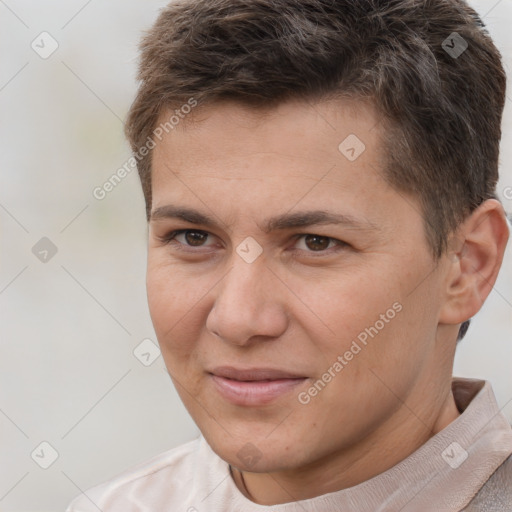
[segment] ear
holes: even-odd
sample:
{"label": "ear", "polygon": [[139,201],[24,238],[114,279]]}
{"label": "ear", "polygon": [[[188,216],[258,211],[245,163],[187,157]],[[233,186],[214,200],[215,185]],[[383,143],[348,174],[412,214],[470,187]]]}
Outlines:
{"label": "ear", "polygon": [[445,285],[445,299],[440,313],[439,324],[459,324],[469,319],[478,312],[495,284],[502,262],[509,235],[509,229],[505,213],[501,204],[496,199],[489,199],[482,203],[459,227],[454,235],[448,257],[448,268]]}

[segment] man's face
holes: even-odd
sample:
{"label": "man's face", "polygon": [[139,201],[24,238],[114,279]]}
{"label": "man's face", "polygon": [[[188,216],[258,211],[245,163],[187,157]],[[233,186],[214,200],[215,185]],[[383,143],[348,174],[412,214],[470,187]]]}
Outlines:
{"label": "man's face", "polygon": [[[383,128],[371,107],[358,102],[339,101],[312,104],[288,102],[264,115],[231,102],[198,108],[191,123],[186,119],[158,143],[153,156],[153,215],[150,224],[147,285],[150,311],[166,365],[187,409],[214,450],[232,465],[250,471],[274,471],[301,467],[357,444],[361,439],[391,427],[393,419],[406,402],[411,421],[421,421],[421,403],[436,387],[435,380],[450,367],[449,357],[440,358],[436,336],[445,268],[432,260],[417,199],[392,189],[384,180],[379,135]],[[195,210],[211,222],[197,218],[174,218],[172,209]],[[170,239],[172,231],[186,230]],[[320,222],[321,215],[334,217]]]}

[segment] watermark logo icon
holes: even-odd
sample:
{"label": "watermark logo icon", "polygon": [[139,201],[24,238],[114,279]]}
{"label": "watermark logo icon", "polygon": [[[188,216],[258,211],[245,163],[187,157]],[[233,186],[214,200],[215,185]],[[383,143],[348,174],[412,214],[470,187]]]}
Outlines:
{"label": "watermark logo icon", "polygon": [[461,36],[457,32],[453,32],[442,42],[442,47],[452,58],[456,59],[465,52],[468,47],[468,42]]}
{"label": "watermark logo icon", "polygon": [[43,31],[31,42],[31,47],[42,59],[46,60],[58,49],[59,45],[57,41],[52,35],[45,31]]}
{"label": "watermark logo icon", "polygon": [[250,468],[254,467],[257,463],[263,456],[262,452],[252,443],[247,443],[237,452],[237,457],[244,463],[246,467]]}
{"label": "watermark logo icon", "polygon": [[147,367],[153,364],[155,360],[159,357],[161,353],[160,349],[151,339],[147,338],[142,341],[133,351],[134,356],[145,366]]}
{"label": "watermark logo icon", "polygon": [[247,237],[237,246],[236,251],[243,260],[247,263],[251,263],[255,261],[262,253],[263,249],[253,237]]}
{"label": "watermark logo icon", "polygon": [[342,155],[346,157],[350,162],[354,162],[365,151],[366,147],[364,143],[354,134],[351,134],[347,137],[339,144],[338,149]]}
{"label": "watermark logo icon", "polygon": [[35,463],[39,465],[43,469],[47,469],[58,459],[59,455],[57,451],[49,442],[43,441],[32,451],[31,456]]}
{"label": "watermark logo icon", "polygon": [[55,256],[58,251],[57,247],[48,237],[42,237],[32,248],[32,253],[43,263],[47,263]]}
{"label": "watermark logo icon", "polygon": [[457,469],[468,457],[468,453],[460,444],[456,442],[452,442],[441,454],[442,457],[449,466],[453,469]]}

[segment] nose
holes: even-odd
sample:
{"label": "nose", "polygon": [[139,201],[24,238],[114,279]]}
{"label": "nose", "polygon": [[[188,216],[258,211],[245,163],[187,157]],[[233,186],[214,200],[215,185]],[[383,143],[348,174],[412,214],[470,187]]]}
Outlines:
{"label": "nose", "polygon": [[233,264],[230,270],[215,289],[217,294],[214,299],[213,306],[207,318],[206,327],[209,331],[228,343],[240,346],[250,345],[259,340],[279,337],[285,332],[288,322],[285,303],[279,299],[285,296],[278,290],[282,284],[279,280],[265,264],[262,258],[252,263],[247,263],[235,254]]}

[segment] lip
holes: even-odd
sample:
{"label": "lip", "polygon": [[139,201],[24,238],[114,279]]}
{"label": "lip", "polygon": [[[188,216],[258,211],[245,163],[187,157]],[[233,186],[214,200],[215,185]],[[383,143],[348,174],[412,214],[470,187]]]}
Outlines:
{"label": "lip", "polygon": [[232,367],[225,367],[218,367],[209,372],[216,389],[223,398],[236,405],[247,406],[258,406],[267,404],[290,392],[305,381],[307,377],[283,370],[262,368],[239,369]]}

